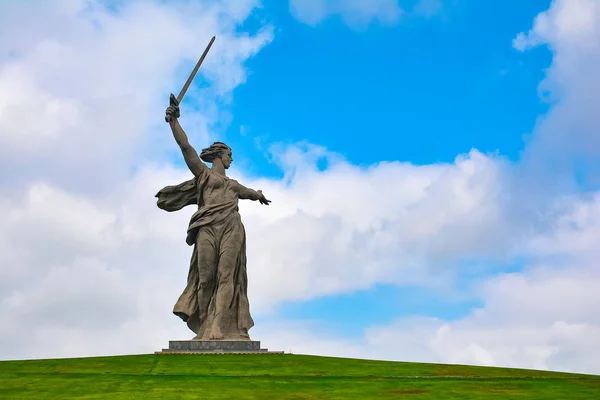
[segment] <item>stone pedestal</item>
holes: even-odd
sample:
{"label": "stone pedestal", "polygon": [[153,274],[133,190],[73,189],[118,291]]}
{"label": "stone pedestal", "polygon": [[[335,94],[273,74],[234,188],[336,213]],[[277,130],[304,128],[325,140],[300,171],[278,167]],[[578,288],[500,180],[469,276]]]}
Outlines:
{"label": "stone pedestal", "polygon": [[283,352],[275,352],[260,348],[260,341],[254,341],[242,340],[238,341],[218,340],[180,340],[178,341],[169,341],[169,348],[156,353],[159,354],[266,354],[272,354],[274,353],[283,354]]}

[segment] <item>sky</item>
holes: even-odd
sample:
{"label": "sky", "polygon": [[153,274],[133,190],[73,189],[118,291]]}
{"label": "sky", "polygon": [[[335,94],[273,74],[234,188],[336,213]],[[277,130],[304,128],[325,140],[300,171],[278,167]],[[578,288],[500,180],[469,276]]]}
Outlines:
{"label": "sky", "polygon": [[241,200],[240,211],[247,231],[249,295],[255,326],[249,333],[266,348],[294,353],[390,360],[501,366],[600,374],[600,311],[600,250],[600,74],[600,2],[593,0],[546,0],[487,2],[471,0],[239,0],[223,1],[59,0],[0,1],[0,321],[0,360],[150,353],[193,335],[171,310],[185,285],[191,248],[184,241],[191,208],[170,214],[156,208],[156,191],[191,177],[163,117],[170,93],[177,94],[212,35],[218,37],[182,104],[180,121],[197,150],[219,140],[232,146],[234,163],[228,174],[249,187],[263,190],[271,206]]}

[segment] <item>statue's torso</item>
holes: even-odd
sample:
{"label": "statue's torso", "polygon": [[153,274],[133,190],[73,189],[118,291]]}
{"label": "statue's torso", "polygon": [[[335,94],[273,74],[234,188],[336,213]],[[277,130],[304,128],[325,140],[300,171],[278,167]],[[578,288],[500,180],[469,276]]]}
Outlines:
{"label": "statue's torso", "polygon": [[238,202],[238,195],[235,186],[236,181],[232,180],[225,176],[215,173],[208,169],[208,177],[200,195],[202,196],[203,206],[208,207],[228,203],[233,201]]}

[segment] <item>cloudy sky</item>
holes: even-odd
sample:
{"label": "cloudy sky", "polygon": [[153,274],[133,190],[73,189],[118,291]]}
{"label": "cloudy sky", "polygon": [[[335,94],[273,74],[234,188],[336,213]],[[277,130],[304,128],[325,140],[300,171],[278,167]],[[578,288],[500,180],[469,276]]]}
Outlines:
{"label": "cloudy sky", "polygon": [[240,205],[248,236],[249,296],[256,325],[249,333],[266,348],[300,353],[395,360],[490,365],[600,373],[600,174],[600,3],[595,0],[509,0],[492,3],[463,0],[254,0],[212,1],[56,0],[0,1],[0,359],[13,359],[149,353],[167,346],[168,341],[194,336],[171,311],[185,284],[191,248],[184,243],[191,208],[170,214],[156,208],[154,194],[163,187],[190,178],[163,117],[170,92],[177,93],[212,35],[218,38],[183,104],[181,122],[198,149],[220,139],[235,150],[231,174],[251,188],[262,189],[273,202],[269,208],[248,201]]}

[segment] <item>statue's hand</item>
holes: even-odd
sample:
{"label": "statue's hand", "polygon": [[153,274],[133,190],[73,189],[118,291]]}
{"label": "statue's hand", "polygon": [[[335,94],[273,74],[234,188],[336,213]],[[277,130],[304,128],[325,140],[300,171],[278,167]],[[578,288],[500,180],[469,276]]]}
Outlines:
{"label": "statue's hand", "polygon": [[170,122],[180,117],[180,112],[179,105],[177,100],[173,94],[171,94],[170,97],[170,104],[166,111],[165,121]]}
{"label": "statue's hand", "polygon": [[261,190],[257,190],[261,197],[259,198],[259,202],[264,205],[269,205],[269,204],[271,201],[267,199],[266,198],[264,195]]}

